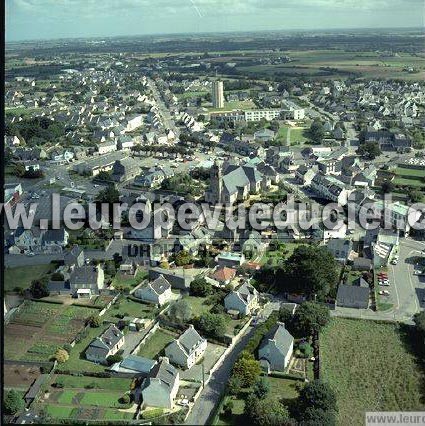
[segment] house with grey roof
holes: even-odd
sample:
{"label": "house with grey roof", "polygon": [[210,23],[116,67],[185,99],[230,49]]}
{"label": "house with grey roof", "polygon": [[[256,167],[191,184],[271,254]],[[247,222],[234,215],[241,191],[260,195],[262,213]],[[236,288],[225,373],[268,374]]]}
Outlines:
{"label": "house with grey roof", "polygon": [[149,279],[153,280],[157,278],[161,275],[169,282],[172,288],[183,290],[187,290],[190,288],[190,284],[193,280],[193,275],[186,273],[186,269],[166,269],[158,267],[154,267],[149,270]]}
{"label": "house with grey roof", "polygon": [[369,301],[370,291],[369,284],[362,278],[361,278],[351,285],[341,284],[338,288],[335,306],[350,308],[363,309],[367,309],[369,306]]}
{"label": "house with grey roof", "polygon": [[124,182],[136,177],[140,173],[140,169],[139,160],[133,158],[127,157],[129,158],[124,158],[120,160],[116,160],[113,166],[112,171],[112,179],[116,182]]}
{"label": "house with grey roof", "polygon": [[87,360],[92,361],[98,363],[106,363],[109,356],[114,355],[120,350],[123,345],[125,341],[124,334],[112,323],[100,336],[96,338],[90,343],[85,352],[85,356]]}
{"label": "house with grey roof", "polygon": [[50,229],[44,232],[42,236],[41,242],[42,250],[48,253],[61,253],[64,247],[67,245],[69,236],[68,232],[63,228],[59,229]]}
{"label": "house with grey roof", "polygon": [[134,296],[144,301],[149,303],[153,303],[160,306],[166,304],[171,299],[172,295],[171,285],[165,277],[161,273],[156,279],[151,282],[147,283],[147,285],[137,289],[134,293]]}
{"label": "house with grey roof", "polygon": [[199,335],[199,333],[195,330],[193,325],[189,325],[189,327],[185,332],[172,342],[165,348],[165,354],[173,364],[189,369],[199,361],[203,356],[207,347],[207,340]]}
{"label": "house with grey roof", "polygon": [[91,297],[92,295],[99,294],[100,290],[104,288],[104,272],[100,265],[95,266],[91,265],[84,265],[80,267],[78,266],[73,269],[70,275],[70,286],[72,294],[77,297]]}
{"label": "house with grey roof", "polygon": [[81,268],[84,264],[85,254],[84,256],[84,251],[80,246],[76,245],[75,245],[70,249],[66,250],[64,254],[64,262],[65,266],[70,267],[76,266]]}
{"label": "house with grey roof", "polygon": [[294,338],[285,327],[284,323],[278,322],[264,338],[262,341],[258,350],[258,358],[263,369],[268,373],[271,371],[284,371],[288,365],[293,353],[293,348]]}
{"label": "house with grey roof", "polygon": [[327,243],[326,247],[331,253],[335,259],[340,263],[345,264],[349,258],[353,248],[353,242],[349,239],[335,238],[331,238]]}
{"label": "house with grey roof", "polygon": [[258,292],[251,284],[245,283],[234,291],[228,294],[224,299],[224,304],[226,311],[235,311],[242,315],[247,315],[251,313],[257,309],[259,305],[259,299]]}
{"label": "house with grey roof", "polygon": [[144,379],[141,386],[142,402],[142,407],[149,407],[172,408],[176,405],[174,401],[177,395],[180,381],[178,370],[170,364],[167,358],[163,357],[152,369],[148,377]]}

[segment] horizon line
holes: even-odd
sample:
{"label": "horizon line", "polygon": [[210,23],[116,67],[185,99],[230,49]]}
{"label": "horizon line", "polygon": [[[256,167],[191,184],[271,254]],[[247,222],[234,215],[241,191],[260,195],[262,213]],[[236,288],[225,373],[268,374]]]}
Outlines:
{"label": "horizon line", "polygon": [[[159,33],[134,34],[106,36],[80,36],[44,38],[5,40],[5,45],[10,44],[14,44],[49,41],[50,42],[57,41],[80,40],[94,40],[128,38],[160,37],[205,35],[236,34],[253,34],[276,33],[319,32],[328,32],[373,31],[377,32],[388,31],[423,31],[425,36],[425,27],[419,26],[415,27],[409,26],[399,26],[395,27],[362,27],[340,28],[305,28],[258,30],[240,30],[206,31],[198,32],[194,31],[190,32]],[[7,30],[5,33],[7,39]]]}

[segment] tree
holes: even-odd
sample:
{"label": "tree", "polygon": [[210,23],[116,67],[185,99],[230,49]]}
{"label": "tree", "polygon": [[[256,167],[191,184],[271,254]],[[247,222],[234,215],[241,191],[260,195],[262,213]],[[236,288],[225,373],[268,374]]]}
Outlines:
{"label": "tree", "polygon": [[105,203],[110,204],[119,203],[119,199],[120,195],[119,191],[118,191],[113,183],[106,188],[98,193],[96,197],[96,201],[100,203]]}
{"label": "tree", "polygon": [[330,290],[336,287],[338,276],[338,272],[337,263],[332,254],[324,247],[320,247],[301,245],[295,249],[293,253],[285,262],[281,273],[276,272],[277,284],[281,291],[305,293],[309,297],[316,295],[320,299],[324,299],[328,294]]}
{"label": "tree", "polygon": [[270,390],[270,385],[266,378],[262,377],[255,383],[253,390],[254,395],[258,398],[262,399],[266,398]]}
{"label": "tree", "polygon": [[383,193],[385,194],[393,192],[395,187],[394,188],[394,184],[390,181],[386,180],[382,183],[381,188]]}
{"label": "tree", "polygon": [[421,337],[422,337],[423,344],[423,348],[425,348],[425,311],[421,311],[421,312],[414,315],[413,319],[415,323],[416,329]]}
{"label": "tree", "polygon": [[313,355],[313,350],[311,346],[308,342],[304,342],[300,344],[299,345],[298,347],[301,353],[304,358],[311,358]]}
{"label": "tree", "polygon": [[48,288],[48,284],[46,280],[33,280],[30,287],[30,291],[32,295],[33,298],[38,299],[49,296],[50,293]]}
{"label": "tree", "polygon": [[240,377],[238,376],[232,375],[229,380],[228,383],[228,390],[230,395],[237,395],[240,391],[242,387],[242,381]]}
{"label": "tree", "polygon": [[323,382],[319,380],[314,380],[306,385],[300,392],[297,406],[300,413],[304,412],[309,408],[321,409],[326,412],[330,411],[337,412],[336,397],[335,393],[328,384]]}
{"label": "tree", "polygon": [[250,387],[254,385],[258,379],[261,373],[261,368],[259,362],[255,359],[253,355],[245,351],[241,355],[241,356],[234,365],[233,370],[233,376],[239,379],[242,387]]}
{"label": "tree", "polygon": [[89,324],[91,328],[96,328],[100,327],[100,326],[102,322],[99,316],[93,315],[88,318],[88,324]]}
{"label": "tree", "polygon": [[125,395],[124,393],[124,395],[120,397],[119,402],[119,403],[123,404],[127,404],[126,405],[130,403],[131,401],[130,395],[126,393]]}
{"label": "tree", "polygon": [[244,414],[254,426],[273,426],[289,424],[290,422],[289,414],[287,408],[275,398],[259,399],[253,394],[250,394],[246,401]]}
{"label": "tree", "polygon": [[312,123],[309,130],[306,132],[308,137],[309,137],[314,144],[321,144],[323,140],[325,133],[323,126],[323,125],[320,121],[316,119]]}
{"label": "tree", "polygon": [[410,189],[408,194],[412,203],[417,203],[422,201],[423,197],[423,195],[421,191],[417,189]]}
{"label": "tree", "polygon": [[207,280],[203,277],[197,277],[191,282],[190,287],[191,295],[203,297],[210,295],[212,291],[212,285],[206,281]]}
{"label": "tree", "polygon": [[304,302],[299,306],[294,315],[294,325],[297,329],[300,334],[305,336],[309,336],[320,331],[320,329],[326,325],[330,321],[330,316],[329,309],[324,305],[314,302]]}
{"label": "tree", "polygon": [[360,145],[357,151],[357,154],[367,158],[370,159],[374,159],[382,153],[379,144],[376,142],[367,142]]}
{"label": "tree", "polygon": [[123,358],[121,355],[117,354],[113,355],[111,355],[107,357],[107,359],[108,365],[112,365],[116,363],[120,362],[124,359]]}
{"label": "tree", "polygon": [[299,421],[302,426],[318,426],[316,425],[325,426],[336,426],[336,417],[335,412],[331,410],[329,411],[325,411],[320,408],[310,407],[305,410],[302,416],[302,420]]}
{"label": "tree", "polygon": [[5,413],[13,415],[16,414],[22,410],[25,406],[24,400],[23,400],[21,396],[16,390],[13,389],[8,392],[7,393],[3,401]]}
{"label": "tree", "polygon": [[188,252],[185,250],[180,250],[175,256],[175,264],[178,266],[182,266],[190,264],[192,261],[192,257],[189,252]]}
{"label": "tree", "polygon": [[169,313],[170,318],[175,321],[181,322],[185,322],[191,319],[192,315],[192,312],[191,307],[188,302],[184,299],[182,299],[175,302],[175,303],[170,306]]}
{"label": "tree", "polygon": [[69,359],[69,355],[67,351],[64,349],[58,348],[60,349],[57,349],[54,355],[54,359],[59,363],[64,363]]}
{"label": "tree", "polygon": [[221,337],[224,335],[226,327],[226,322],[224,316],[220,314],[216,314],[207,312],[200,316],[197,320],[197,327],[205,334],[212,337]]}

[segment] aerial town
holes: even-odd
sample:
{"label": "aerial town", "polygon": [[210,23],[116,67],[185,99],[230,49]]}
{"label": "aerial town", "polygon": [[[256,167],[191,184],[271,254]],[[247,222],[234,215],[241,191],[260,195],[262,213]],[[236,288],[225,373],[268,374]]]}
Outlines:
{"label": "aerial town", "polygon": [[[354,34],[332,51],[328,34],[296,39],[251,35],[255,50],[248,50],[244,36],[233,40],[212,36],[196,46],[196,40],[184,38],[177,47],[171,39],[92,39],[64,42],[9,44],[6,49],[4,164],[4,211],[30,212],[31,226],[9,220],[4,224],[4,422],[23,424],[90,424],[95,419],[102,424],[329,425],[363,425],[366,411],[425,411],[425,228],[422,224],[425,190],[425,59],[423,34],[409,34],[409,43],[398,33],[389,41],[375,34],[371,43]],[[135,226],[130,206],[143,205],[151,214],[136,214],[139,220],[155,216],[155,206],[166,204],[177,210],[188,203],[199,208],[187,229],[176,222],[164,229],[150,223],[142,229]],[[258,203],[271,209],[286,208],[286,216],[309,219],[308,228],[296,221],[279,228],[269,214],[258,227],[249,220],[239,229],[229,227],[225,215],[240,206],[251,210]],[[225,207],[212,228],[201,205]],[[65,215],[84,207],[81,226],[64,226]],[[114,227],[109,214],[113,205],[129,206],[120,213],[120,227]],[[330,203],[339,207],[326,227],[321,218]],[[361,221],[371,208],[375,213],[373,227]]]}

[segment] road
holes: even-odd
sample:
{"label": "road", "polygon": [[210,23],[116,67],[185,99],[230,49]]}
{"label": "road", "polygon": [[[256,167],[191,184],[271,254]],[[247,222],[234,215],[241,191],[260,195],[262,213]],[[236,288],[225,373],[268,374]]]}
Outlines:
{"label": "road", "polygon": [[207,422],[216,405],[217,405],[230,377],[231,371],[236,360],[240,353],[253,335],[255,328],[250,326],[240,340],[229,354],[224,360],[222,364],[212,375],[210,380],[203,390],[200,396],[196,401],[189,416],[186,421],[186,424],[193,425],[205,425]]}
{"label": "road", "polygon": [[[231,351],[217,370],[212,375],[210,380],[203,390],[200,396],[196,401],[188,418],[185,424],[201,425],[205,425],[214,409],[219,402],[222,394],[228,382],[234,364],[238,357],[253,335],[256,327],[254,326],[249,326],[238,342]],[[259,315],[264,322],[274,310],[279,310],[280,302],[273,302],[265,305]]]}
{"label": "road", "polygon": [[423,300],[425,296],[425,278],[413,274],[413,258],[421,255],[421,251],[425,248],[425,243],[409,239],[400,239],[399,254],[399,260],[397,265],[388,265],[388,274],[390,286],[385,288],[390,291],[391,295],[388,300],[394,302],[394,307],[386,311],[379,311],[375,312],[371,310],[360,309],[338,308],[330,313],[334,316],[344,316],[356,318],[393,321],[397,321],[412,324],[412,319],[415,314],[425,307]]}

